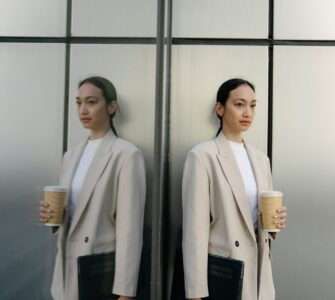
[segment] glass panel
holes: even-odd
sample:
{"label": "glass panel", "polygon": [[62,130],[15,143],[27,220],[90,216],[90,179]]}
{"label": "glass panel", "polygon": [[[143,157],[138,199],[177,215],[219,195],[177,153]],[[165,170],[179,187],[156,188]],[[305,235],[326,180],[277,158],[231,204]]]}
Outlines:
{"label": "glass panel", "polygon": [[10,0],[0,0],[0,35],[7,36],[64,36],[66,29],[66,0],[36,0],[32,1]]}
{"label": "glass panel", "polygon": [[170,222],[171,226],[169,246],[174,249],[180,236],[181,218],[181,182],[184,160],[187,152],[194,146],[200,142],[214,138],[219,126],[216,115],[213,110],[216,99],[216,94],[219,87],[223,82],[231,78],[240,77],[247,79],[254,83],[256,88],[256,95],[258,100],[255,120],[253,125],[246,135],[247,140],[266,153],[267,145],[267,106],[268,90],[267,86],[268,78],[268,47],[218,46],[173,46],[172,84],[171,135],[171,171]]}
{"label": "glass panel", "polygon": [[153,0],[140,1],[126,0],[119,1],[101,0],[97,1],[93,0],[73,0],[73,21],[72,34],[76,36],[95,36],[140,37],[155,37],[156,33],[157,3]]}
{"label": "glass panel", "polygon": [[[332,88],[335,75],[335,47],[274,47],[274,100],[273,165],[274,187],[284,192],[284,200],[289,209],[288,228],[281,234],[278,242],[273,242],[274,269],[278,293],[282,299],[327,299],[335,293],[333,281],[335,277],[334,262],[328,259],[333,256],[333,246],[335,239],[335,234],[331,229],[333,221],[334,202],[335,154],[335,138],[333,133],[335,104]],[[317,270],[323,270],[321,276]]]}
{"label": "glass panel", "polygon": [[[247,132],[248,140],[266,153],[267,141],[267,82],[268,52],[267,47],[217,46],[174,46],[173,50],[172,83],[172,98],[171,141],[174,158],[183,160],[186,153],[195,144],[215,136],[219,125],[213,109],[218,88],[225,80],[236,77],[245,78],[256,84],[256,95],[258,100],[256,117],[252,129]],[[180,166],[180,161],[175,164]]]}
{"label": "glass panel", "polygon": [[64,91],[64,62],[65,46],[60,44],[0,44],[0,80],[1,84],[0,93],[1,113],[0,124],[1,148],[0,163],[1,167],[0,180],[0,236],[1,244],[0,251],[1,263],[0,268],[1,280],[0,299],[50,299],[49,294],[55,248],[54,241],[49,229],[39,223],[38,210],[38,202],[43,196],[42,190],[44,185],[57,184],[62,153],[62,134]]}
{"label": "glass panel", "polygon": [[335,2],[331,0],[308,1],[304,0],[282,0],[278,1],[274,1],[275,14],[274,31],[276,39],[312,39],[321,40],[326,39],[331,40],[335,39],[335,20],[334,16],[335,6]]}
{"label": "glass panel", "polygon": [[151,45],[73,45],[71,54],[70,109],[69,125],[69,146],[72,146],[87,136],[88,132],[84,129],[78,120],[77,116],[75,100],[77,93],[78,82],[88,76],[100,75],[110,79],[114,83],[117,90],[119,101],[119,111],[115,117],[115,126],[120,136],[132,141],[148,154],[150,161],[153,154],[154,119],[155,65],[155,46]]}
{"label": "glass panel", "polygon": [[173,1],[173,37],[180,37],[231,38],[268,38],[268,0],[263,0],[256,1],[248,0],[223,1],[221,0],[209,1],[198,0],[185,0],[181,1]]}
{"label": "glass panel", "polygon": [[145,213],[143,257],[143,266],[140,272],[138,291],[138,299],[148,299],[150,291],[150,263],[152,208],[151,209],[152,187],[153,159],[155,107],[155,52],[156,50],[154,45],[74,45],[71,52],[71,70],[69,112],[69,145],[70,147],[76,144],[88,135],[88,131],[84,129],[78,120],[75,101],[76,101],[78,83],[85,78],[89,76],[98,75],[108,78],[114,83],[118,96],[119,110],[116,115],[114,124],[119,136],[134,143],[144,152],[147,170],[147,199]]}

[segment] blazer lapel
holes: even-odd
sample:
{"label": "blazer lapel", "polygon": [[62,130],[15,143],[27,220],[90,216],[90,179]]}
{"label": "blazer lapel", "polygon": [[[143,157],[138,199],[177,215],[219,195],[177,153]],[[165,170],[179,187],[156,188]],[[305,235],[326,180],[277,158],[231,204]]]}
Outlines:
{"label": "blazer lapel", "polygon": [[83,185],[73,217],[70,227],[68,236],[70,236],[74,230],[80,219],[88,203],[91,198],[92,193],[101,175],[105,169],[112,155],[112,147],[114,143],[117,138],[110,130],[103,139],[91,163],[86,175]]}
{"label": "blazer lapel", "polygon": [[[83,151],[87,143],[87,139],[80,144],[74,148],[71,154],[69,153],[70,156],[65,159],[67,160],[63,162],[63,173],[61,179],[60,184],[66,187],[68,191],[70,191],[73,177],[77,166]],[[68,203],[70,195],[70,193],[67,193],[67,196],[66,203]]]}
{"label": "blazer lapel", "polygon": [[221,132],[220,134],[215,140],[217,144],[219,149],[219,153],[217,156],[219,162],[222,170],[231,188],[241,213],[246,224],[250,232],[255,240],[255,234],[249,205],[245,189],[243,180],[238,167],[235,157],[229,144],[227,140]]}
{"label": "blazer lapel", "polygon": [[[254,173],[256,181],[258,194],[258,202],[259,212],[260,210],[259,193],[262,191],[267,189],[266,180],[267,178],[264,177],[264,166],[260,156],[251,146],[246,143],[245,144],[245,145]],[[262,228],[262,222],[260,222],[260,218],[259,217],[258,226],[258,231],[259,233]]]}
{"label": "blazer lapel", "polygon": [[[68,192],[66,196],[66,203],[67,207],[69,206],[71,185],[74,174],[81,156],[87,143],[87,139],[81,143],[73,148],[64,156],[64,160],[62,164],[62,175],[60,181],[60,185],[65,186]],[[65,212],[63,224],[62,229],[60,232],[62,236],[61,241],[63,241],[63,236],[67,236],[69,226],[69,222],[70,218],[68,208]]]}

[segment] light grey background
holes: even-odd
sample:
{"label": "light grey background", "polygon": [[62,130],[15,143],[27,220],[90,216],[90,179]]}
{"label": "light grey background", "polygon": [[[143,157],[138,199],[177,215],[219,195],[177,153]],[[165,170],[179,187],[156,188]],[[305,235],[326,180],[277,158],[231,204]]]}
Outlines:
{"label": "light grey background", "polygon": [[335,19],[334,15],[335,7],[335,2],[332,0],[305,1],[307,0],[280,0],[278,1],[274,0],[274,25],[274,37],[277,39],[289,39],[312,40],[335,40]]}
{"label": "light grey background", "polygon": [[289,215],[288,228],[280,234],[273,247],[274,267],[279,299],[319,299],[330,300],[334,298],[335,290],[334,282],[335,274],[333,255],[333,249],[335,238],[334,232],[331,228],[333,220],[335,188],[334,184],[335,172],[335,146],[334,123],[335,97],[332,89],[335,76],[335,47],[275,47],[274,56],[274,119],[273,172],[275,188],[283,191],[285,202],[289,208]]}
{"label": "light grey background", "polygon": [[217,38],[267,38],[268,34],[268,0],[260,0],[256,1],[248,0],[237,0],[231,1],[213,0],[209,1],[203,0],[182,0],[173,2],[173,37],[194,37]]}
{"label": "light grey background", "polygon": [[1,143],[0,158],[0,238],[1,242],[0,251],[1,262],[0,267],[0,299],[46,299],[49,292],[49,284],[55,251],[54,240],[49,230],[38,222],[38,203],[43,197],[43,186],[57,184],[62,154],[62,134],[63,112],[64,82],[64,45],[52,44],[0,44],[0,105],[1,109],[0,128]]}
{"label": "light grey background", "polygon": [[[62,153],[64,104],[65,45],[49,43],[6,43],[1,40],[2,36],[64,37],[66,29],[66,1],[38,0],[23,1],[13,0],[0,0],[0,135],[1,139],[0,162],[0,208],[1,232],[0,299],[48,299],[54,247],[54,239],[38,221],[37,205],[44,185],[57,182]],[[274,47],[274,62],[273,171],[275,188],[283,191],[289,211],[288,227],[273,244],[274,274],[278,300],[309,299],[333,300],[335,291],[333,282],[335,265],[331,251],[335,243],[332,227],[332,213],[335,209],[334,192],[335,148],[333,114],[335,101],[332,89],[335,76],[335,46],[302,47],[291,45]],[[215,134],[218,125],[212,109],[216,91],[221,82],[233,76],[242,76],[255,83],[258,104],[255,124],[248,134],[248,140],[267,152],[268,46],[263,46],[173,45],[171,93],[171,184],[170,219],[173,223],[170,240],[176,242],[176,231],[180,225],[180,185],[182,165],[187,150],[197,143],[210,138]],[[69,144],[86,135],[77,122],[73,103],[78,81],[87,75],[100,74],[109,77],[114,81],[120,96],[120,114],[115,121],[121,135],[136,143],[144,151],[148,165],[150,187],[153,153],[155,57],[155,45],[71,45]],[[218,1],[174,1],[173,37],[229,38],[262,39],[268,38],[268,0]],[[105,1],[73,0],[72,31],[74,36],[109,37],[151,37],[156,35],[156,1],[150,0]],[[335,24],[333,13],[335,8],[332,0],[274,0],[274,39],[315,40],[334,40]],[[150,224],[150,215],[146,214],[146,222]],[[171,242],[170,252],[174,250]]]}
{"label": "light grey background", "polygon": [[75,36],[97,36],[130,37],[156,37],[156,23],[157,1],[153,0],[73,0],[73,17],[72,34]]}
{"label": "light grey background", "polygon": [[27,1],[17,0],[0,0],[0,36],[47,36],[60,37],[65,35],[66,27],[66,0],[31,0]]}

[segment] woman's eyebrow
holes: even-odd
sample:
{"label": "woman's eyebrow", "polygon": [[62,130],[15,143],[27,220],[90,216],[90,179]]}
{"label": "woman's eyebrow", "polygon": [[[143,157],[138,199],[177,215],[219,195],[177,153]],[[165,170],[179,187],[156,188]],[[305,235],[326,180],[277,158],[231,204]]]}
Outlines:
{"label": "woman's eyebrow", "polygon": [[[247,102],[247,100],[243,98],[234,98],[233,101],[238,101],[239,100],[240,101]],[[258,100],[254,99],[252,100],[251,101],[251,102],[255,102]]]}
{"label": "woman's eyebrow", "polygon": [[[99,98],[95,96],[88,96],[83,99],[86,100],[87,100],[92,98],[96,100]],[[77,100],[81,100],[81,99],[78,95],[76,98]]]}

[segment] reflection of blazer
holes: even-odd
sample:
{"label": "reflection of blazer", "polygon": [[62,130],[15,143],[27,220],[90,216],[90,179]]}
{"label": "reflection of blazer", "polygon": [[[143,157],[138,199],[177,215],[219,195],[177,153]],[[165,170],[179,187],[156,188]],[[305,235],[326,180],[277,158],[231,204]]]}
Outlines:
{"label": "reflection of blazer", "polygon": [[[242,300],[271,300],[275,298],[269,249],[268,234],[263,231],[259,221],[258,240],[257,242],[248,202],[243,182],[234,155],[228,142],[222,133],[213,140],[199,144],[188,153],[184,167],[183,182],[183,249],[185,276],[185,289],[187,298],[208,297],[207,276],[207,261],[208,253],[243,260],[245,264]],[[272,183],[270,167],[268,158],[262,153],[249,145],[245,144],[255,175],[258,191],[272,189]]]}
{"label": "reflection of blazer", "polygon": [[[146,188],[144,159],[142,153],[132,144],[115,136],[110,130],[103,139],[93,159],[86,176],[71,223],[70,223],[66,214],[64,225],[60,228],[52,289],[52,296],[58,300],[78,300],[77,265],[77,257],[94,253],[99,253],[111,251],[116,251],[116,266],[113,293],[121,295],[134,296],[136,292],[139,267],[142,246],[144,205]],[[87,142],[87,141],[69,150],[64,156],[60,184],[70,189],[75,170]]]}

